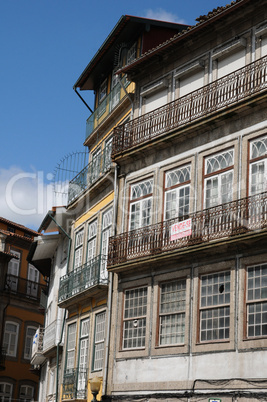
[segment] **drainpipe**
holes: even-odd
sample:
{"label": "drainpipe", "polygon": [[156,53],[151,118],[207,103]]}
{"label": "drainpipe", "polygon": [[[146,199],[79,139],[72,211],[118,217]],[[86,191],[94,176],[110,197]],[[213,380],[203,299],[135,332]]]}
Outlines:
{"label": "drainpipe", "polygon": [[[62,341],[63,336],[64,328],[66,317],[66,310],[65,308],[64,313],[63,321],[62,323],[61,334],[59,342],[57,344],[57,352],[56,359],[57,363],[56,374],[56,389],[55,402],[58,402],[58,387],[59,367],[59,347]],[[51,214],[52,213],[48,213],[48,215],[63,233],[69,240],[68,248],[67,263],[66,262],[67,267],[67,271],[68,273],[69,261],[70,257],[71,245],[72,241],[70,236],[54,218]]]}
{"label": "drainpipe", "polygon": [[[113,289],[113,274],[111,271],[109,274],[109,280],[108,303],[107,326],[107,338],[105,349],[105,365],[103,373],[102,395],[106,394],[107,377],[108,369],[108,362],[109,350],[110,338],[111,316],[112,293]],[[117,218],[118,202],[118,193],[117,184],[118,166],[116,165],[115,169],[114,186],[114,190],[115,194],[114,194],[113,217],[114,224],[113,233],[113,237],[116,233]]]}

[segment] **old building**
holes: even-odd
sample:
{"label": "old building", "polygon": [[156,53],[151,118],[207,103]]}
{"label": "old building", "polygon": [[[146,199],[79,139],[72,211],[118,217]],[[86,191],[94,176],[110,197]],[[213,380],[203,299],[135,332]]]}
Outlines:
{"label": "old building", "polygon": [[33,371],[30,363],[32,346],[32,339],[37,328],[41,325],[43,325],[44,313],[40,305],[41,295],[46,288],[45,282],[33,265],[29,264],[26,259],[33,237],[37,235],[37,232],[4,218],[0,217],[0,266],[1,270],[0,289],[0,348],[2,352],[0,382],[0,399],[4,401],[18,400],[23,401],[35,400],[38,394],[39,372]]}
{"label": "old building", "polygon": [[106,395],[115,400],[147,400],[212,401],[252,401],[267,397],[267,252],[267,131],[266,108],[267,66],[267,0],[238,0],[198,18],[196,25],[178,34],[139,58],[116,70],[117,75],[126,74],[128,79],[135,83],[133,118],[117,126],[113,132],[112,157],[118,168],[117,217],[117,232],[109,241],[108,272],[114,273],[108,375]]}
{"label": "old building", "polygon": [[[92,400],[92,378],[97,385],[98,397],[106,393],[107,364],[111,298],[109,287],[112,275],[108,278],[107,268],[108,240],[114,229],[114,221],[116,217],[115,189],[117,185],[117,170],[115,164],[111,162],[112,131],[115,126],[130,119],[131,115],[134,90],[134,85],[124,76],[117,77],[114,73],[114,69],[122,66],[188,27],[180,24],[167,23],[123,15],[74,85],[75,91],[91,111],[86,124],[86,138],[84,144],[89,150],[89,164],[70,181],[66,210],[56,208],[49,212],[38,230],[43,234],[35,239],[28,258],[41,272],[49,278],[49,286],[46,313],[45,326],[37,330],[32,355],[32,364],[41,368],[41,387],[38,401]],[[95,105],[93,113],[80,93],[90,90],[95,92]]]}
{"label": "old building", "polygon": [[51,401],[59,401],[60,391],[59,385],[62,372],[62,352],[64,341],[65,320],[66,314],[65,310],[58,307],[58,302],[59,284],[61,276],[66,275],[68,262],[70,257],[71,239],[69,232],[70,222],[71,217],[66,212],[65,207],[55,207],[47,213],[38,230],[40,234],[34,240],[29,251],[28,259],[38,270],[41,274],[47,278],[48,286],[47,291],[42,303],[45,311],[45,321],[43,326],[38,327],[34,337],[31,359],[31,364],[40,371],[40,378],[38,402]]}

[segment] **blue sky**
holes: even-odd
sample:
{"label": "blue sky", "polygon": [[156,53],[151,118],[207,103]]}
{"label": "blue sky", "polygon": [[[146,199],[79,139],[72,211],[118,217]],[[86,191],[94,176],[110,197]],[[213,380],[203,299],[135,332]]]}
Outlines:
{"label": "blue sky", "polygon": [[[0,215],[6,218],[36,229],[47,211],[52,205],[52,176],[58,164],[65,156],[77,151],[82,151],[85,134],[85,123],[90,113],[73,90],[73,85],[121,16],[125,14],[191,24],[195,24],[195,20],[199,15],[206,14],[214,8],[228,4],[227,0],[164,0],[137,0],[133,1],[111,0],[94,1],[90,0],[1,0],[0,5],[0,45],[1,53],[0,76],[1,81],[0,98],[0,128],[1,142],[0,177]],[[92,94],[83,95],[93,109]]]}

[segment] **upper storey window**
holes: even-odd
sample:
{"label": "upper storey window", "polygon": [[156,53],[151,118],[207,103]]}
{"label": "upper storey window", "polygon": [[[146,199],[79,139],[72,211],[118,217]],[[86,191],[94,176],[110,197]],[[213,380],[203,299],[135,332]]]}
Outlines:
{"label": "upper storey window", "polygon": [[74,269],[75,269],[81,266],[82,264],[83,246],[84,229],[83,231],[83,229],[76,234],[75,242],[75,246],[74,265]]}
{"label": "upper storey window", "polygon": [[107,94],[107,79],[105,79],[100,86],[99,91],[99,98],[98,103],[101,103],[106,96]]}
{"label": "upper storey window", "polygon": [[204,198],[205,208],[209,208],[214,206],[232,201],[233,185],[233,175],[234,153],[233,149],[226,151],[206,158],[205,163],[205,169],[204,192]]}
{"label": "upper storey window", "polygon": [[255,140],[250,143],[250,195],[254,195],[267,190],[267,136],[265,136]]}
{"label": "upper storey window", "polygon": [[127,59],[126,64],[130,64],[133,60],[135,60],[137,55],[136,48],[136,41],[130,48],[127,53]]}
{"label": "upper storey window", "polygon": [[190,164],[186,166],[174,169],[166,173],[165,178],[165,220],[174,218],[174,217],[187,215],[189,212],[190,183],[190,178],[191,174]]}
{"label": "upper storey window", "polygon": [[148,179],[144,181],[131,186],[130,201],[130,209],[129,230],[137,229],[151,224],[151,215],[152,201],[153,183],[153,179]]}

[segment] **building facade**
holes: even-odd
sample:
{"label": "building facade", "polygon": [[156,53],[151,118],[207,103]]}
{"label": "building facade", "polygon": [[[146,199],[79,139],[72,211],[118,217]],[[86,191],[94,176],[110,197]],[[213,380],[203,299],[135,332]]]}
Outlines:
{"label": "building facade", "polygon": [[72,215],[71,235],[72,245],[66,275],[61,277],[59,287],[58,307],[66,309],[66,329],[62,363],[61,400],[92,400],[92,381],[97,384],[98,398],[106,394],[107,380],[107,368],[110,326],[111,293],[112,275],[108,275],[107,268],[108,242],[110,235],[114,233],[114,223],[117,215],[115,195],[117,186],[117,168],[111,159],[112,141],[112,133],[115,126],[131,119],[134,86],[125,75],[115,76],[115,69],[139,57],[153,47],[181,31],[185,26],[178,24],[167,23],[123,15],[74,85],[74,89],[85,104],[81,91],[95,91],[94,109],[88,119],[86,125],[86,138],[84,144],[89,150],[89,164],[70,181],[67,213]]}
{"label": "building facade", "polygon": [[265,369],[267,358],[267,256],[266,252],[267,202],[267,130],[266,107],[267,67],[267,1],[236,0],[227,6],[215,9],[207,15],[199,17],[196,24],[118,70],[116,74],[127,74],[128,79],[135,82],[133,119],[116,127],[113,132],[112,158],[118,167],[117,233],[109,241],[108,271],[114,275],[107,389],[106,395],[114,400],[131,400],[228,401],[252,401],[267,398],[267,378]]}
{"label": "building facade", "polygon": [[23,401],[31,401],[36,400],[38,394],[39,378],[39,372],[34,370],[30,363],[32,346],[32,338],[37,328],[43,324],[44,316],[44,312],[40,303],[42,293],[45,292],[47,286],[45,282],[33,265],[29,264],[26,258],[33,239],[37,232],[1,217],[0,220],[0,245],[1,249],[0,256],[1,275],[0,286],[0,345],[3,359],[1,363],[0,384],[0,399],[4,401],[18,400]]}

